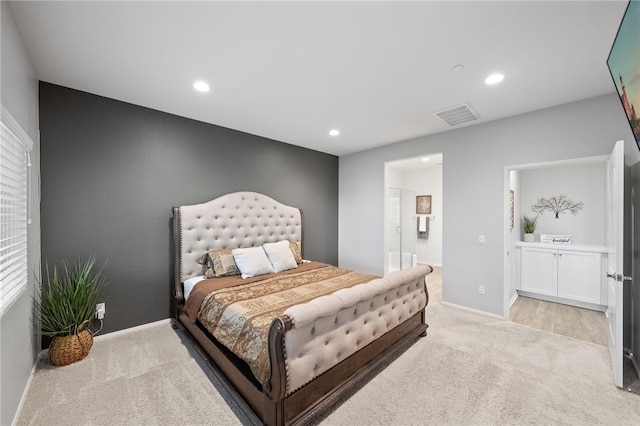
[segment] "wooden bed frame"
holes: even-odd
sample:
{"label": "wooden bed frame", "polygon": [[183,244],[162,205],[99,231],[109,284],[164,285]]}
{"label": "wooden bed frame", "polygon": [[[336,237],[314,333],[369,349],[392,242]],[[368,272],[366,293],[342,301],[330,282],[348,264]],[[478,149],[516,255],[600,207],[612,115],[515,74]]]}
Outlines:
{"label": "wooden bed frame", "polygon": [[[287,394],[287,372],[284,347],[285,334],[293,327],[287,317],[275,319],[271,325],[269,337],[269,351],[271,362],[271,379],[265,387],[261,386],[248,369],[247,365],[214,339],[199,322],[193,323],[187,316],[184,310],[183,282],[188,277],[200,274],[199,265],[191,265],[191,261],[212,248],[221,248],[233,239],[235,247],[246,246],[248,241],[254,246],[283,239],[291,239],[299,241],[302,248],[302,211],[283,205],[265,195],[249,192],[230,194],[200,205],[177,207],[173,209],[173,244],[175,249],[172,312],[174,324],[185,332],[200,353],[205,356],[215,373],[220,377],[228,391],[244,410],[249,409],[248,417],[258,417],[259,421],[267,425],[289,425],[306,424],[316,421],[374,376],[390,362],[414,343],[419,336],[426,336],[425,307],[333,367],[292,393]],[[207,219],[223,220],[222,215],[237,221],[238,211],[255,212],[263,218],[245,217],[235,226],[237,233],[220,238],[209,224],[199,230],[194,224]],[[273,219],[265,220],[264,205],[269,206],[267,211],[285,209],[286,213],[281,214],[280,232],[275,233],[267,229],[258,229],[263,222],[268,227],[274,226]],[[428,304],[428,294],[424,278],[415,283],[422,286]],[[194,238],[184,235],[189,232],[201,233]],[[190,238],[191,247],[186,247],[185,238]],[[222,205],[224,212],[219,212]]]}

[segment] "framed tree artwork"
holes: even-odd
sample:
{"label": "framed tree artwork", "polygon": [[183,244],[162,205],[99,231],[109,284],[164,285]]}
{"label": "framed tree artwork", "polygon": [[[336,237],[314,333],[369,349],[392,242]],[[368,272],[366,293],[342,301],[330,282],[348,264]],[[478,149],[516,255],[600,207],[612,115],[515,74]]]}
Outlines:
{"label": "framed tree artwork", "polygon": [[416,214],[431,214],[431,195],[419,195],[417,196],[416,197]]}

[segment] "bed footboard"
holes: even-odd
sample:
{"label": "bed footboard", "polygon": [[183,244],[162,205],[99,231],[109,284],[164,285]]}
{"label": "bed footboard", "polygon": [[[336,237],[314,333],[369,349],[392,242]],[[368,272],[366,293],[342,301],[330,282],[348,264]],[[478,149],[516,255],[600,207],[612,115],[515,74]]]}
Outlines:
{"label": "bed footboard", "polygon": [[[271,381],[270,398],[275,401],[291,394],[358,351],[424,310],[428,302],[425,278],[432,270],[429,266],[421,265],[349,288],[341,290],[329,296],[323,296],[306,303],[294,306],[285,311],[284,317],[276,320],[272,326],[271,353],[273,367]],[[278,366],[285,369],[280,375],[277,370]],[[420,322],[424,325],[424,314]]]}

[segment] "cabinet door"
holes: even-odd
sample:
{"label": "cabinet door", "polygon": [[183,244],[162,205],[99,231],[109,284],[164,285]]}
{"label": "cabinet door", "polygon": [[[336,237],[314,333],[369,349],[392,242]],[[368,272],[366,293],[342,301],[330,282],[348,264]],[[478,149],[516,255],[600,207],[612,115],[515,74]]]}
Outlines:
{"label": "cabinet door", "polygon": [[530,247],[523,247],[521,253],[521,290],[541,294],[552,296],[557,296],[556,250],[532,248]]}
{"label": "cabinet door", "polygon": [[601,254],[592,252],[583,252],[558,250],[558,296],[569,299],[597,304],[601,304]]}

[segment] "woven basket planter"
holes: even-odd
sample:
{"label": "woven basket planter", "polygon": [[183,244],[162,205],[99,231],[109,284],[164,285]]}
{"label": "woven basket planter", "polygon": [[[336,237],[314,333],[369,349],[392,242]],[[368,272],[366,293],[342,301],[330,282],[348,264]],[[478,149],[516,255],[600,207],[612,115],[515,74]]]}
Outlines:
{"label": "woven basket planter", "polygon": [[65,366],[84,359],[88,354],[93,342],[93,335],[88,328],[76,334],[68,336],[57,336],[53,338],[48,350],[49,357],[52,364],[58,366]]}

